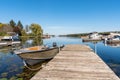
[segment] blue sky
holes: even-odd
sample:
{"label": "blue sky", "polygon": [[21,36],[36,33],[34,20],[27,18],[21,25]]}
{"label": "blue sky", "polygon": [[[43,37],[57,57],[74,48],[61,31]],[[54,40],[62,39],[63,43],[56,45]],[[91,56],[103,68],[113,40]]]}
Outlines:
{"label": "blue sky", "polygon": [[0,22],[4,23],[8,23],[12,18],[17,24],[18,19],[19,20],[23,23],[24,27],[25,25],[29,25],[32,23],[37,23],[41,25],[44,31],[44,33],[55,34],[62,34],[81,33],[97,31],[100,32],[107,31],[111,31],[120,30],[120,0],[0,0]]}

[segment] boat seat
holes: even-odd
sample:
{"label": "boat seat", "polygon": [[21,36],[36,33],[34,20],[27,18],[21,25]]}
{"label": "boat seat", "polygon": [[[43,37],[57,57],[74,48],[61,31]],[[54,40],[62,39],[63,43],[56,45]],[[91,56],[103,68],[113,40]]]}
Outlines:
{"label": "boat seat", "polygon": [[26,50],[41,50],[42,48],[42,46],[36,46],[34,47],[26,48]]}

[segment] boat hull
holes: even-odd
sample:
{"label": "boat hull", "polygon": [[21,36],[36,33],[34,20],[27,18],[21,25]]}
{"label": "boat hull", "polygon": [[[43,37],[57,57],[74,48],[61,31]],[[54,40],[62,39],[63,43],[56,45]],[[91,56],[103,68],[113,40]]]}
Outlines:
{"label": "boat hull", "polygon": [[7,46],[18,45],[22,42],[19,41],[15,41],[9,42],[11,41],[5,42],[6,41],[1,41],[0,44],[0,46]]}
{"label": "boat hull", "polygon": [[29,65],[34,65],[40,63],[41,63],[46,60],[42,59],[24,59],[25,63]]}
{"label": "boat hull", "polygon": [[53,58],[59,51],[59,48],[57,47],[52,48],[43,50],[31,51],[24,52],[18,53],[17,53],[21,58],[26,59],[37,59],[38,60],[39,59],[44,60]]}

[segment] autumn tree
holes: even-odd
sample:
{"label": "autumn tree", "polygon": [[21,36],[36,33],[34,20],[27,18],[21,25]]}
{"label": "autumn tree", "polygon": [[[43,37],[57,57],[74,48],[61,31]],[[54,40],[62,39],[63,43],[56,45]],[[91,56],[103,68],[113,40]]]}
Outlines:
{"label": "autumn tree", "polygon": [[13,33],[14,32],[21,36],[21,29],[20,31],[19,27],[14,27],[13,29]]}
{"label": "autumn tree", "polygon": [[7,32],[12,32],[13,30],[13,28],[7,24],[5,24],[1,23],[0,26],[0,36],[3,36],[7,34]]}
{"label": "autumn tree", "polygon": [[0,28],[4,26],[2,25],[4,24],[0,23]]}

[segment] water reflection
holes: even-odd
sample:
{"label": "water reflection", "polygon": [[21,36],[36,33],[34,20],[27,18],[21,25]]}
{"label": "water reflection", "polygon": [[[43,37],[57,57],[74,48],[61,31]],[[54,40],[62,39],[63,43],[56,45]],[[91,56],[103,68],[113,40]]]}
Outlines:
{"label": "water reflection", "polygon": [[16,55],[12,53],[12,51],[8,49],[9,50],[1,50],[0,53],[0,78],[11,78],[11,76],[16,76],[14,75],[22,72],[23,64],[22,62],[21,64],[21,59]]}
{"label": "water reflection", "polygon": [[105,46],[117,47],[115,48],[120,47],[120,42],[116,42],[118,43],[104,43]]}
{"label": "water reflection", "polygon": [[99,42],[92,42],[94,45],[94,52],[97,53],[97,45],[95,45]]}
{"label": "water reflection", "polygon": [[43,39],[39,37],[35,37],[29,38],[31,37],[24,37],[26,38],[21,38],[22,42],[22,47],[28,47],[41,45],[43,44]]}
{"label": "water reflection", "polygon": [[[29,80],[37,71],[38,70],[33,71],[29,70],[30,68],[28,69],[23,62],[23,60],[17,55],[13,53],[13,50],[18,49],[25,47],[33,46],[38,45],[44,44],[43,43],[43,42],[41,38],[29,38],[25,37],[27,38],[21,38],[22,42],[22,45],[16,46],[18,45],[4,47],[0,47],[0,79],[13,80],[21,79],[22,80]],[[42,63],[45,63],[43,62],[38,62],[40,63],[36,62],[40,65],[37,65],[38,68],[38,66],[40,67]],[[32,65],[28,65],[33,68],[34,68],[34,65],[30,66]],[[31,43],[29,43],[30,41],[31,39]],[[36,67],[36,64],[35,65]]]}
{"label": "water reflection", "polygon": [[25,67],[23,68],[23,72],[19,74],[17,74],[18,79],[19,78],[22,78],[24,80],[30,80],[30,78],[34,76],[37,72],[45,66],[50,60],[45,60],[47,61],[40,62],[34,65],[29,65],[26,63],[25,62]]}
{"label": "water reflection", "polygon": [[[25,38],[27,39],[23,38],[22,41],[22,46],[19,47],[23,47],[26,47],[38,45],[44,44],[48,44],[52,45],[53,42],[56,42],[58,46],[59,45],[64,44],[64,45],[68,44],[86,44],[90,46],[96,53],[97,55],[98,53],[99,57],[101,57],[106,64],[120,77],[120,47],[112,47],[113,45],[116,46],[120,45],[120,44],[116,43],[118,44],[105,44],[101,41],[102,42],[91,42],[83,43],[82,40],[83,39],[78,38],[74,38],[60,37],[62,38],[58,37],[55,37],[53,38],[41,40],[39,37],[39,39],[31,38]],[[23,60],[18,56],[16,54],[12,53],[13,48],[6,48],[7,47],[3,48],[0,48],[0,79],[5,78],[9,79],[13,79],[15,80],[19,78],[19,79],[28,80],[35,74],[36,74],[37,71],[28,69],[28,68],[24,66]],[[32,65],[31,66],[28,62],[30,61],[26,62],[29,68],[30,67],[31,69],[35,69],[40,67],[43,63],[41,64],[36,64],[36,66]],[[14,47],[14,48],[18,48],[18,47]]]}
{"label": "water reflection", "polygon": [[33,39],[32,45],[34,46],[35,45],[42,45],[43,44],[43,40],[41,38],[37,37],[36,37],[34,38]]}
{"label": "water reflection", "polygon": [[97,43],[102,41],[89,41],[85,42],[87,41],[82,40],[82,41],[85,45],[87,43],[87,45],[90,45],[91,42],[94,46],[92,48],[95,53],[97,53]]}

